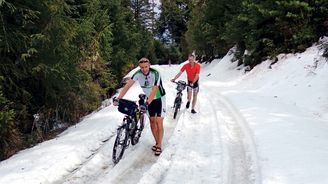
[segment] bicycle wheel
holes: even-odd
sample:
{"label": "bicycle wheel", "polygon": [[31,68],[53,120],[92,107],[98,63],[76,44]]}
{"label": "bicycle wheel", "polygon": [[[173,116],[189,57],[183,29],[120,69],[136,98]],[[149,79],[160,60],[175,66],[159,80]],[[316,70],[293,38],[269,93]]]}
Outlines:
{"label": "bicycle wheel", "polygon": [[134,133],[132,135],[131,144],[134,145],[138,143],[142,132],[144,127],[144,117],[143,113],[140,117],[140,118],[134,130]]}
{"label": "bicycle wheel", "polygon": [[178,112],[178,108],[176,107],[175,107],[173,119],[174,118],[175,120]]}
{"label": "bicycle wheel", "polygon": [[123,155],[125,150],[128,138],[128,133],[129,135],[127,124],[124,124],[118,128],[117,133],[117,137],[116,137],[113,149],[112,159],[115,165],[116,164],[119,162]]}
{"label": "bicycle wheel", "polygon": [[175,106],[173,118],[175,119],[179,110],[181,106],[181,97],[178,96],[175,101],[175,103],[174,108]]}

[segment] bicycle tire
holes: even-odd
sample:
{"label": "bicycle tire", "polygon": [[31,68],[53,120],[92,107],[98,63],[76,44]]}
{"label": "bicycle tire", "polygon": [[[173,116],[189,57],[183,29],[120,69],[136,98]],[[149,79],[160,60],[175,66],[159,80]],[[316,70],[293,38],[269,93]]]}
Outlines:
{"label": "bicycle tire", "polygon": [[176,105],[174,112],[173,119],[176,119],[177,114],[179,109],[178,108]]}
{"label": "bicycle tire", "polygon": [[142,130],[143,132],[144,124],[144,115],[141,115],[139,121],[138,121],[133,134],[132,133],[131,142],[132,145],[136,145],[138,143],[141,136]]}
{"label": "bicycle tire", "polygon": [[175,100],[174,109],[175,107],[174,112],[173,119],[176,119],[177,114],[181,106],[181,100],[182,102],[181,96],[177,96]]}
{"label": "bicycle tire", "polygon": [[117,133],[117,134],[113,148],[112,161],[113,159],[114,164],[116,164],[120,161],[123,156],[127,143],[129,137],[129,133],[128,129],[127,124],[124,124],[118,128]]}

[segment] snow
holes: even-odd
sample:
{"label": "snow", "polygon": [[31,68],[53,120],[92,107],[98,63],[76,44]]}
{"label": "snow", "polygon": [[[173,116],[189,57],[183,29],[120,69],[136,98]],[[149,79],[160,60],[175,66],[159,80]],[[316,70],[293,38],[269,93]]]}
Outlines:
{"label": "snow", "polygon": [[[273,64],[269,59],[245,74],[244,68],[236,66],[236,62],[232,62],[234,48],[223,58],[201,66],[200,91],[196,108],[197,114],[191,114],[189,109],[185,109],[186,92],[183,97],[184,104],[176,119],[172,119],[173,113],[172,106],[176,91],[174,83],[169,82],[179,71],[181,65],[163,66],[154,65],[162,74],[166,95],[168,113],[164,120],[165,136],[164,134],[163,153],[156,158],[150,148],[154,144],[148,121],[139,143],[127,149],[121,161],[116,166],[111,162],[112,148],[117,128],[123,117],[107,99],[101,109],[89,115],[76,125],[71,127],[54,139],[39,144],[32,148],[24,150],[6,160],[0,162],[0,183],[22,184],[47,183],[96,183],[138,183],[142,184],[161,183],[201,183],[246,184],[250,183],[277,184],[328,184],[327,168],[328,168],[328,61],[322,57],[322,44],[328,43],[326,38],[320,44],[312,46],[302,53],[290,54],[280,54],[278,62]],[[136,101],[138,94],[142,92],[139,86],[135,84],[125,97]],[[179,79],[187,79],[183,74]]]}

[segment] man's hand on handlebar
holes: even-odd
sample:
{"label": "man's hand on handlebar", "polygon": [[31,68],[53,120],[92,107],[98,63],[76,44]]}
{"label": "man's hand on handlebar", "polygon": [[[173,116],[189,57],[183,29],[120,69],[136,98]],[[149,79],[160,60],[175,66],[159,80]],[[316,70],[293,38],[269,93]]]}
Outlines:
{"label": "man's hand on handlebar", "polygon": [[148,110],[148,106],[147,103],[145,104],[143,104],[139,106],[141,112],[146,112]]}
{"label": "man's hand on handlebar", "polygon": [[113,104],[114,106],[118,106],[119,104],[119,99],[115,97],[113,99]]}
{"label": "man's hand on handlebar", "polygon": [[175,82],[175,79],[171,79],[171,82]]}

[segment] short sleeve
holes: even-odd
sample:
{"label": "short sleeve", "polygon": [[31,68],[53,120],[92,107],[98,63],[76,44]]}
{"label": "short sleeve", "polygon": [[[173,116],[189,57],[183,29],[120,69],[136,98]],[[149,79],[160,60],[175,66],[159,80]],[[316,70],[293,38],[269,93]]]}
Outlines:
{"label": "short sleeve", "polygon": [[139,76],[140,71],[138,70],[137,72],[132,75],[131,79],[135,81],[138,81],[138,79],[140,75]]}
{"label": "short sleeve", "polygon": [[160,84],[160,80],[161,80],[159,72],[156,70],[152,70],[152,74],[154,75],[154,81],[153,85],[155,86],[159,86]]}
{"label": "short sleeve", "polygon": [[159,86],[160,85],[161,77],[158,71],[157,73],[158,77],[157,80],[156,80],[154,85]]}
{"label": "short sleeve", "polygon": [[182,72],[186,70],[186,64],[184,65],[183,66],[180,70]]}
{"label": "short sleeve", "polygon": [[198,64],[197,63],[196,74],[200,74],[200,65]]}

